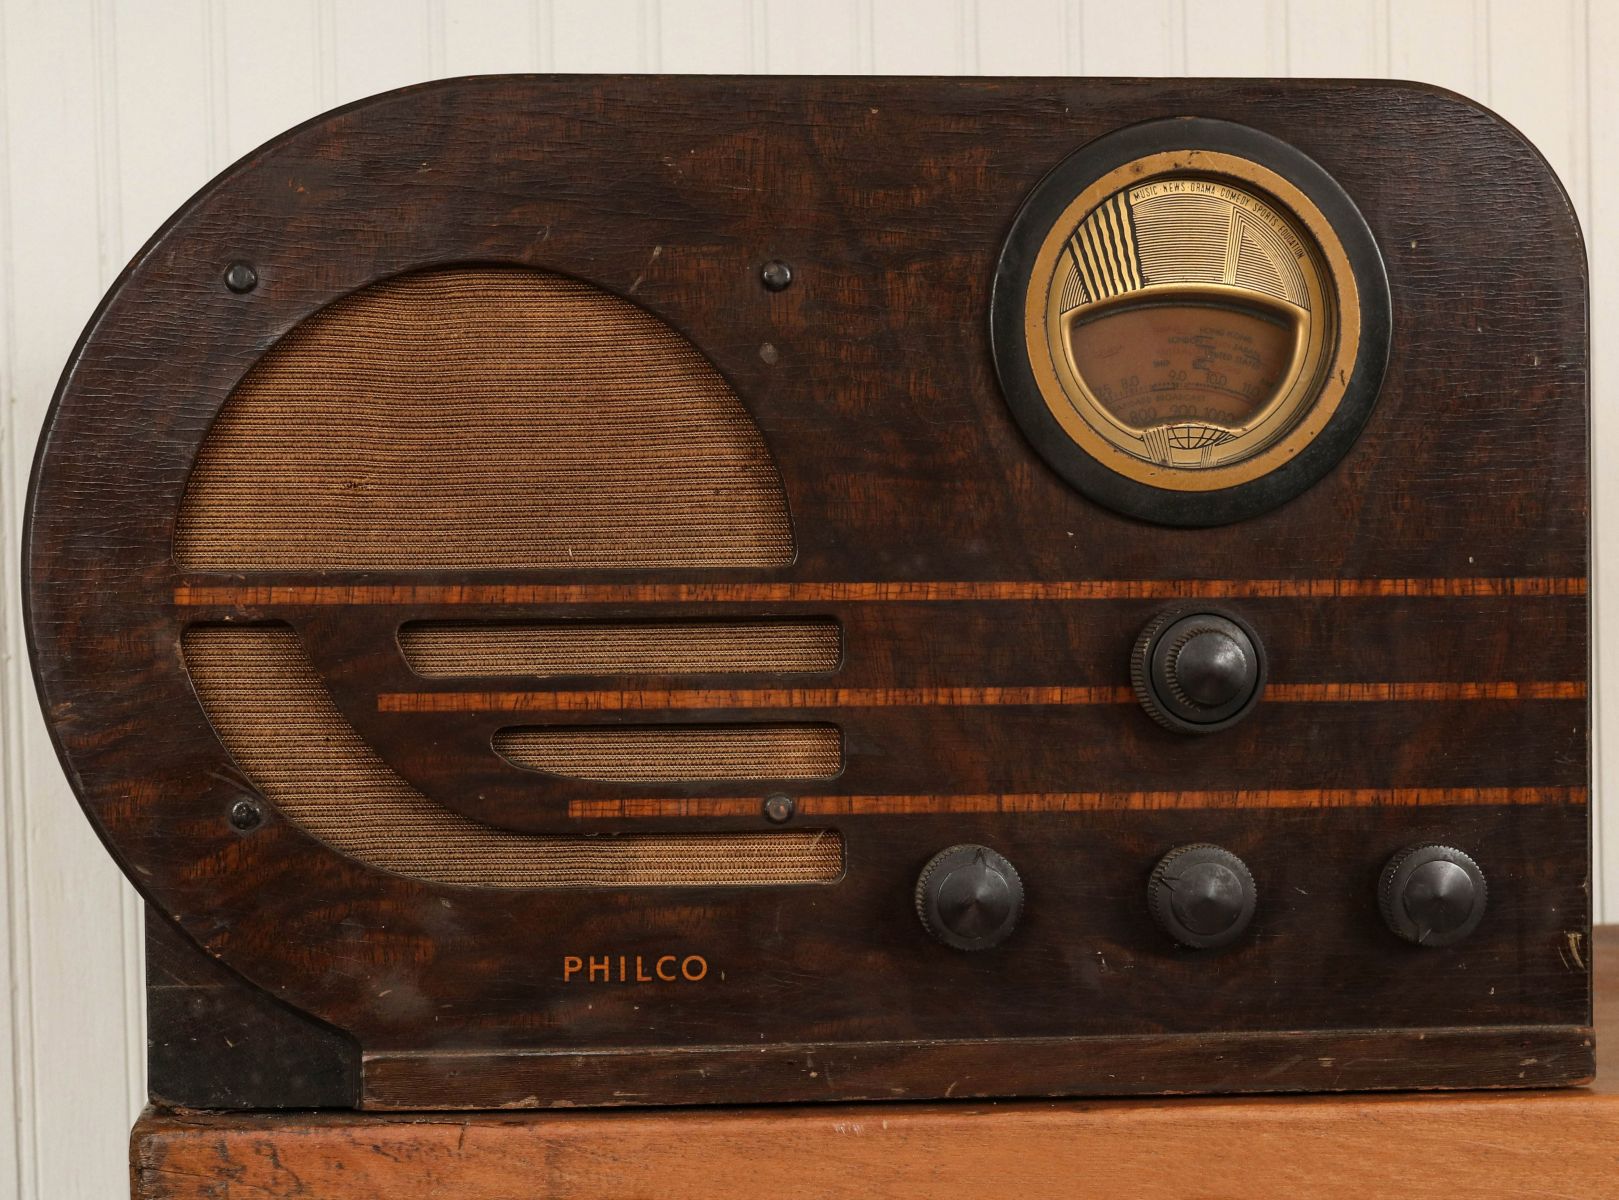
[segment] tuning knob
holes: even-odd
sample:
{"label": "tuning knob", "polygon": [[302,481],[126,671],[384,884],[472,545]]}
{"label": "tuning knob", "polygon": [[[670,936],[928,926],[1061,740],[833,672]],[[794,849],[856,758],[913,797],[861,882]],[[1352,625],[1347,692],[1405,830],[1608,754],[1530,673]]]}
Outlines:
{"label": "tuning knob", "polygon": [[1393,932],[1414,944],[1430,947],[1450,946],[1474,932],[1484,915],[1488,892],[1483,872],[1469,855],[1451,847],[1430,844],[1408,847],[1390,858],[1382,873],[1379,888],[1379,901],[1383,918]]}
{"label": "tuning knob", "polygon": [[1257,890],[1251,874],[1241,859],[1217,845],[1199,844],[1179,847],[1161,858],[1151,875],[1148,891],[1148,909],[1161,930],[1176,942],[1193,949],[1210,949],[1230,945],[1244,933],[1253,918],[1257,902]]}
{"label": "tuning knob", "polygon": [[1007,859],[987,846],[963,844],[946,848],[931,859],[920,874],[915,891],[916,911],[925,929],[939,942],[959,950],[979,950],[993,947],[1010,936],[1020,916],[1024,895],[1019,874]]}
{"label": "tuning knob", "polygon": [[1142,630],[1132,654],[1131,675],[1134,691],[1143,708],[1159,724],[1181,733],[1208,733],[1223,729],[1248,715],[1264,688],[1266,665],[1262,644],[1253,629],[1244,620],[1226,612],[1173,610],[1159,615]]}

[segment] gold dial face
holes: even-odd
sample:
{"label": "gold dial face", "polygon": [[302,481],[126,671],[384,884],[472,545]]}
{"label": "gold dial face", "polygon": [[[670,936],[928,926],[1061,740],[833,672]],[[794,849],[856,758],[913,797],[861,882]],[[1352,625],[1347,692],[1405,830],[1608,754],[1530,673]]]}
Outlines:
{"label": "gold dial face", "polygon": [[1354,277],[1335,231],[1310,199],[1285,179],[1256,162],[1221,152],[1187,150],[1145,155],[1108,172],[1085,188],[1050,227],[1035,257],[1024,306],[1029,365],[1045,405],[1072,441],[1114,472],[1156,488],[1193,492],[1230,488],[1284,465],[1330,423],[1352,371],[1359,334],[1359,304]]}

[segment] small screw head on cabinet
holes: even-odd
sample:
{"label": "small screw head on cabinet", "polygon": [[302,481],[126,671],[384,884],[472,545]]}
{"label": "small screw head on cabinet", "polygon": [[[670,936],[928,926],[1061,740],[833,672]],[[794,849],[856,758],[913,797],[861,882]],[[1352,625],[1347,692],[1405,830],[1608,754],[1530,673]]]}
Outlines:
{"label": "small screw head on cabinet", "polygon": [[760,274],[761,281],[766,289],[773,292],[780,292],[789,287],[793,280],[793,271],[788,264],[779,260],[771,260],[762,267]]}
{"label": "small screw head on cabinet", "polygon": [[241,798],[236,801],[230,809],[229,820],[232,827],[241,832],[249,832],[257,828],[263,823],[265,815],[262,807],[257,801],[247,798]]}
{"label": "small screw head on cabinet", "polygon": [[236,261],[229,265],[224,274],[224,282],[229,290],[238,294],[244,294],[254,289],[259,281],[256,271],[248,262]]}
{"label": "small screw head on cabinet", "polygon": [[796,806],[794,800],[787,795],[778,793],[766,797],[763,803],[763,816],[772,823],[781,824],[786,822],[793,816]]}

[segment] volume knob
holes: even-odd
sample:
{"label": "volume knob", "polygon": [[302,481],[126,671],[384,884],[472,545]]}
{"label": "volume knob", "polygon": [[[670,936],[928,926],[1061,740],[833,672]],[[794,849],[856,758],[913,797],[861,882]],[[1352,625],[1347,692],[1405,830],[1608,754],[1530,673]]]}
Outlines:
{"label": "volume knob", "polygon": [[1393,856],[1384,867],[1379,886],[1379,904],[1385,922],[1394,933],[1410,942],[1427,947],[1451,946],[1471,934],[1483,918],[1487,900],[1487,887],[1482,870],[1468,854],[1451,847],[1431,844],[1409,847]]}
{"label": "volume knob", "polygon": [[936,854],[922,870],[915,889],[915,906],[920,921],[929,934],[942,943],[955,949],[970,951],[990,948],[1005,940],[1015,928],[1023,906],[1024,893],[1019,874],[1007,859],[987,846],[960,843]]}

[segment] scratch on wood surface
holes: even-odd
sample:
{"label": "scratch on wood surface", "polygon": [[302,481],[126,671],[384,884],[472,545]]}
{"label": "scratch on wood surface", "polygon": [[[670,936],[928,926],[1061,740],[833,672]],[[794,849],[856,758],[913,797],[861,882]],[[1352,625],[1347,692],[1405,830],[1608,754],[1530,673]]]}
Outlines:
{"label": "scratch on wood surface", "polygon": [[646,274],[661,255],[663,247],[659,245],[655,245],[642,271],[635,279],[628,290],[629,294],[634,294],[645,279]]}
{"label": "scratch on wood surface", "polygon": [[1580,931],[1567,931],[1565,935],[1567,940],[1568,948],[1579,971],[1585,971],[1587,968],[1582,955],[1580,945],[1583,935]]}

